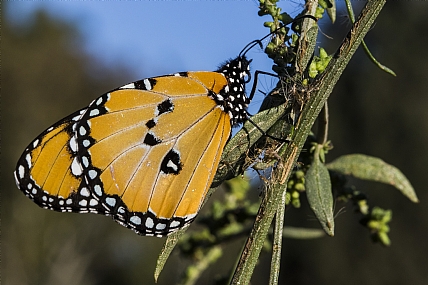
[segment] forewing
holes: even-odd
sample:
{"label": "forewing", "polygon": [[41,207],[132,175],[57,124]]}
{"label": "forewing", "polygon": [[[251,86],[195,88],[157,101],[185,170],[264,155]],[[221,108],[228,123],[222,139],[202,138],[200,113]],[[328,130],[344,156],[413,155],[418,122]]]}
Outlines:
{"label": "forewing", "polygon": [[75,131],[79,161],[85,180],[105,209],[112,213],[115,220],[143,235],[165,235],[191,222],[197,213],[215,174],[223,148],[230,135],[230,118],[208,94],[220,90],[227,83],[223,75],[212,72],[200,72],[146,79],[126,86],[104,95],[92,103],[79,121]]}

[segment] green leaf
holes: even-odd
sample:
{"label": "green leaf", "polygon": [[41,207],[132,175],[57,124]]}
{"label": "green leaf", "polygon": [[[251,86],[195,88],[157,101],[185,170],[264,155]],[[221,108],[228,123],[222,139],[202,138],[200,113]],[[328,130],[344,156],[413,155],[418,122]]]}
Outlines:
{"label": "green leaf", "polygon": [[378,158],[360,154],[343,155],[327,165],[328,169],[336,171],[346,175],[351,175],[357,178],[385,183],[394,186],[413,202],[417,203],[419,201],[413,187],[408,180],[400,170]]}
{"label": "green leaf", "polygon": [[332,23],[334,24],[336,19],[336,1],[334,0],[330,0],[331,5],[332,6],[327,8],[327,13],[330,18]]}
{"label": "green leaf", "polygon": [[157,280],[170,254],[175,247],[177,243],[182,236],[184,234],[188,227],[185,227],[173,233],[168,236],[166,241],[160,253],[158,258],[157,263],[154,274],[155,283]]}
{"label": "green leaf", "polygon": [[334,1],[328,0],[319,0],[318,3],[321,7],[325,9],[330,8],[333,6]]}
{"label": "green leaf", "polygon": [[[363,47],[365,52],[371,61],[376,65],[382,70],[394,76],[396,76],[395,72],[389,68],[379,62],[371,53],[364,41],[361,42],[363,43],[361,43]],[[353,24],[355,21],[355,17],[351,3],[351,1],[349,0],[345,0],[345,4],[347,8],[348,14]]]}
{"label": "green leaf", "polygon": [[319,155],[322,145],[317,145],[314,155],[314,159],[307,172],[305,178],[305,183],[307,196],[310,207],[321,224],[322,227],[328,235],[333,236],[334,234],[333,200],[332,190],[329,172],[325,165],[320,160]]}
{"label": "green leaf", "polygon": [[283,236],[284,238],[301,239],[311,239],[320,238],[325,236],[325,233],[320,229],[304,228],[288,227],[284,227]]}
{"label": "green leaf", "polygon": [[294,20],[292,18],[288,13],[284,12],[282,13],[278,16],[278,20],[279,20],[286,24],[290,23]]}

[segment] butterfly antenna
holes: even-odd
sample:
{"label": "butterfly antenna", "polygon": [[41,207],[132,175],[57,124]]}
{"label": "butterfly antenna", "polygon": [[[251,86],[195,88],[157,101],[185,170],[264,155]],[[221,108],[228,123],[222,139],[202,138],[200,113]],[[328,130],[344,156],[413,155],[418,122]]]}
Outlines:
{"label": "butterfly antenna", "polygon": [[[258,44],[261,47],[259,48],[263,48],[262,41],[262,40],[266,38],[266,36],[259,40],[255,40],[246,45],[243,49],[239,54],[239,58],[240,57],[246,56],[244,55],[255,46]],[[268,37],[270,35],[269,33]]]}

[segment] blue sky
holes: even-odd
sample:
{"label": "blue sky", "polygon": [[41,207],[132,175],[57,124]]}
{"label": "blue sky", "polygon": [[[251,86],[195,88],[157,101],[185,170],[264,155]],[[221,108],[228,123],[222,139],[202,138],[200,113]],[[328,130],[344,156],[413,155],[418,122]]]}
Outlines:
{"label": "blue sky", "polygon": [[[83,36],[85,50],[106,64],[113,67],[118,64],[128,66],[136,76],[132,80],[189,70],[215,70],[222,62],[237,55],[246,44],[255,39],[260,38],[268,33],[268,29],[262,25],[271,18],[267,16],[261,17],[257,15],[258,1],[187,1],[181,2],[159,1],[11,1],[4,6],[9,20],[22,24],[30,20],[35,11],[42,9],[48,12],[51,16],[69,21],[76,24]],[[263,54],[261,50],[256,48],[247,55],[254,59],[251,69],[271,70],[272,61]],[[295,1],[280,1],[280,6],[290,14],[295,15],[300,11],[302,3]],[[264,78],[260,83],[267,89],[274,85],[272,78]],[[260,96],[257,101],[261,102]]]}

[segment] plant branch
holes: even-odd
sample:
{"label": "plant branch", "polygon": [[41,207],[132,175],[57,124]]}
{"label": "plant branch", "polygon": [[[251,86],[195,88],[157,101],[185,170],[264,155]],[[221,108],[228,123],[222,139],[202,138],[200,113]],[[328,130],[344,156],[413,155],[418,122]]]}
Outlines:
{"label": "plant branch", "polygon": [[318,118],[318,127],[317,142],[320,146],[326,144],[328,137],[328,126],[329,120],[328,105],[327,100],[324,105]]}
{"label": "plant branch", "polygon": [[[271,266],[270,275],[269,285],[274,285],[278,284],[280,268],[281,257],[282,245],[284,226],[284,220],[286,205],[286,191],[283,191],[283,195],[281,196],[281,200],[278,204],[278,208],[275,216],[274,237],[272,252]],[[282,185],[285,187],[287,185]]]}
{"label": "plant branch", "polygon": [[296,127],[292,140],[287,147],[284,154],[284,162],[279,162],[277,167],[272,174],[272,180],[277,182],[270,188],[269,186],[261,205],[252,231],[246,243],[234,274],[231,283],[240,285],[249,284],[251,277],[273,218],[278,208],[278,204],[281,196],[285,190],[283,186],[289,178],[290,174],[311,129],[317,117],[338,80],[364,37],[370,29],[374,21],[380,12],[386,0],[369,0],[358,19],[331,60],[324,73],[317,77],[314,83],[316,89],[311,95],[308,102],[304,107],[298,124]]}

